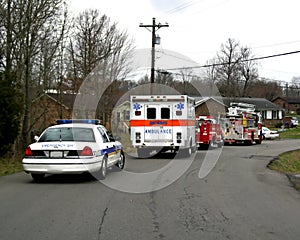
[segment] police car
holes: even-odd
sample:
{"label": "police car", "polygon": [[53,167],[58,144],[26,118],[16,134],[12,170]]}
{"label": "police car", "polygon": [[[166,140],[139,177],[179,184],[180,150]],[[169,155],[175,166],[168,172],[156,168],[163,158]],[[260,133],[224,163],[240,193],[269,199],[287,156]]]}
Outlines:
{"label": "police car", "polygon": [[32,178],[37,181],[41,181],[46,174],[75,174],[89,172],[98,178],[104,179],[106,175],[108,167],[115,165],[120,169],[123,169],[125,164],[125,158],[119,138],[115,139],[112,135],[104,126],[99,124],[99,120],[57,120],[57,124],[48,128],[38,137],[36,137],[36,142],[30,145],[26,148],[25,155],[22,161],[22,164],[25,172],[31,174]]}

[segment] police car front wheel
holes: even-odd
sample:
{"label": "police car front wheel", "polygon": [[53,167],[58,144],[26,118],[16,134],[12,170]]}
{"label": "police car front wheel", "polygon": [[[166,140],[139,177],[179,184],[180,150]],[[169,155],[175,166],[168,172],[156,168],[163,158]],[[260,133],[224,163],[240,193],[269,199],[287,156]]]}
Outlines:
{"label": "police car front wheel", "polygon": [[124,169],[125,163],[125,156],[122,152],[120,155],[120,159],[119,160],[115,165],[120,169]]}

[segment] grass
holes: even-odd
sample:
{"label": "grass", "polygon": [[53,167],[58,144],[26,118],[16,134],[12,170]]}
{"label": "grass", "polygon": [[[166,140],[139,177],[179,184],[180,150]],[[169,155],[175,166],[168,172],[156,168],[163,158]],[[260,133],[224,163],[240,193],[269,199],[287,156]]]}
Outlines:
{"label": "grass", "polygon": [[300,179],[294,176],[297,174],[300,174],[300,150],[296,150],[294,151],[290,151],[279,155],[278,159],[275,160],[271,162],[268,166],[270,169],[278,171],[287,175],[290,181],[296,189],[300,191]]}
{"label": "grass", "polygon": [[3,176],[19,172],[23,171],[23,169],[21,161],[13,160],[7,158],[4,158],[0,159],[0,176]]}
{"label": "grass", "polygon": [[280,133],[280,138],[285,138],[296,139],[300,139],[300,126],[299,126],[295,128],[289,128],[285,130],[287,131],[281,132]]}
{"label": "grass", "polygon": [[300,150],[294,150],[296,151],[285,152],[287,153],[280,154],[278,158],[269,165],[270,169],[277,170],[277,171],[289,174],[300,174]]}

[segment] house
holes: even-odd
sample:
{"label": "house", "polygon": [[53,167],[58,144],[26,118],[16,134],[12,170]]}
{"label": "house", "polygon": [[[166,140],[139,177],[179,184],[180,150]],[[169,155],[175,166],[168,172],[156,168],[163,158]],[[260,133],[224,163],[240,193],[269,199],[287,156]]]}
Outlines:
{"label": "house", "polygon": [[32,126],[31,135],[39,135],[46,128],[56,123],[57,119],[85,118],[95,118],[96,109],[92,109],[95,104],[91,104],[97,100],[92,96],[85,101],[85,106],[81,105],[79,109],[74,109],[74,105],[77,94],[61,94],[50,92],[46,92],[32,100],[30,112],[30,122]]}
{"label": "house", "polygon": [[44,129],[54,124],[55,124],[55,120],[60,118],[62,116],[65,118],[70,118],[72,114],[72,108],[66,104],[64,104],[58,101],[58,99],[46,93],[44,93],[32,100],[32,102],[30,112],[30,122],[32,126],[31,134],[32,138],[33,136],[41,134]]}
{"label": "house", "polygon": [[223,103],[222,99],[217,99],[213,97],[194,97],[195,99],[195,112],[196,116],[213,116],[214,118],[218,118],[219,113],[225,113],[227,109],[227,106]]}
{"label": "house", "polygon": [[272,100],[272,102],[284,109],[286,113],[295,113],[300,114],[300,97],[276,97],[276,98]]}
{"label": "house", "polygon": [[130,102],[129,100],[125,100],[125,101],[116,106],[112,112],[112,129],[114,134],[116,135],[120,135],[120,133],[129,133],[130,127]]}

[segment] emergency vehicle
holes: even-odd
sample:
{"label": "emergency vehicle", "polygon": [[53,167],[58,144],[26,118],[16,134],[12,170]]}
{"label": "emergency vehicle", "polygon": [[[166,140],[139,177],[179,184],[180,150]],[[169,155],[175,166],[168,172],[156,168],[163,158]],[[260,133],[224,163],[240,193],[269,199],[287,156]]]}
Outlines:
{"label": "emergency vehicle", "polygon": [[219,118],[219,122],[221,126],[223,132],[224,138],[224,143],[236,143],[251,144],[255,143],[260,144],[262,140],[262,135],[261,131],[262,127],[262,118],[260,113],[255,112],[255,105],[251,104],[243,103],[238,103],[232,102],[225,116]]}
{"label": "emergency vehicle", "polygon": [[196,141],[198,149],[204,148],[208,148],[209,146],[214,147],[221,147],[223,143],[222,128],[221,130],[220,124],[216,122],[218,121],[212,116],[200,116],[196,117]]}
{"label": "emergency vehicle", "polygon": [[56,125],[46,128],[40,136],[35,137],[36,142],[29,145],[26,149],[22,164],[25,172],[30,174],[35,181],[42,181],[46,174],[80,174],[86,172],[94,173],[93,175],[102,179],[106,178],[107,168],[114,165],[123,170],[125,163],[125,156],[123,152],[122,144],[118,141],[119,137],[114,138],[110,132],[96,119],[58,119]]}
{"label": "emergency vehicle", "polygon": [[160,152],[164,152],[169,150],[176,152],[180,149],[187,155],[191,155],[192,152],[196,150],[195,135],[195,114],[194,99],[186,95],[132,95],[130,99],[130,120],[131,142],[133,147],[138,149],[137,150],[138,157],[145,158]]}

